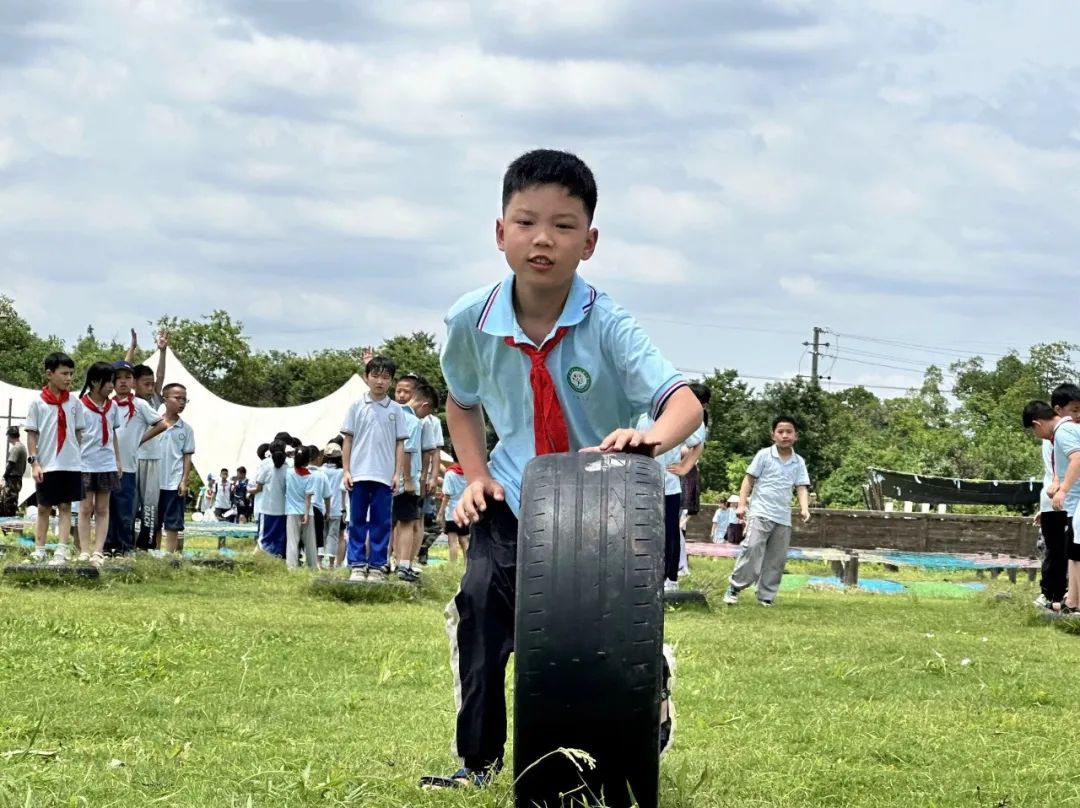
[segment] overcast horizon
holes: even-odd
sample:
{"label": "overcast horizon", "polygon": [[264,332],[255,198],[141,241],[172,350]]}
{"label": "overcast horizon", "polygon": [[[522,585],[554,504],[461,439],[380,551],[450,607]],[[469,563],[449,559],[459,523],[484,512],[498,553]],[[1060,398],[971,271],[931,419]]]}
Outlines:
{"label": "overcast horizon", "polygon": [[[822,374],[888,396],[919,382],[924,366],[980,353],[991,363],[1008,350],[1071,337],[1068,313],[1048,309],[1076,279],[1073,216],[1080,193],[1080,55],[1072,41],[1080,27],[1080,6],[1048,2],[892,0],[650,3],[643,0],[576,2],[261,2],[257,0],[13,0],[0,5],[0,288],[37,331],[73,341],[90,325],[105,339],[139,328],[144,347],[151,343],[148,322],[163,314],[195,318],[221,307],[243,322],[255,348],[305,351],[368,344],[421,329],[443,338],[442,314],[458,296],[509,272],[493,238],[504,166],[530,147],[567,148],[591,164],[599,185],[597,253],[579,272],[635,314],[674,365],[692,372],[735,367],[754,386],[809,371],[812,327],[828,328]],[[49,303],[56,288],[66,290],[64,304]]]}

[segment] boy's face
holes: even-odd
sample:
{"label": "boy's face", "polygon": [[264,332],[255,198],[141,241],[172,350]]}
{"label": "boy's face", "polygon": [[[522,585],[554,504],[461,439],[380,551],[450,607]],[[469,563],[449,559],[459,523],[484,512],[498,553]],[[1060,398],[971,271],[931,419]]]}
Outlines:
{"label": "boy's face", "polygon": [[366,379],[370,393],[375,398],[382,398],[386,396],[392,382],[392,375],[384,371],[374,371],[373,373],[367,374]]}
{"label": "boy's face", "polygon": [[1049,421],[1037,420],[1032,422],[1031,429],[1036,438],[1040,440],[1049,440],[1053,434],[1053,423]]}
{"label": "boy's face", "polygon": [[135,382],[135,391],[138,396],[144,398],[149,398],[154,392],[155,380],[152,374],[139,377]]}
{"label": "boy's face", "polygon": [[411,379],[399,379],[395,387],[395,398],[396,402],[403,405],[408,403],[413,397],[415,390],[415,382]]}
{"label": "boy's face", "polygon": [[507,262],[518,280],[534,288],[553,288],[568,287],[581,260],[589,260],[595,249],[599,232],[589,224],[582,200],[571,196],[563,186],[546,183],[517,192],[510,198],[502,217],[496,221],[496,238],[499,249],[505,253]]}
{"label": "boy's face", "polygon": [[74,373],[74,369],[66,366],[61,366],[54,370],[46,370],[46,379],[48,384],[55,389],[62,391],[66,391],[70,390],[72,384]]}
{"label": "boy's face", "polygon": [[775,444],[782,449],[787,449],[792,447],[797,440],[798,434],[793,424],[786,422],[780,422],[773,431],[772,436]]}
{"label": "boy's face", "polygon": [[165,407],[167,412],[172,415],[178,415],[182,413],[186,407],[187,401],[187,394],[185,388],[173,388],[168,390],[164,398]]}
{"label": "boy's face", "polygon": [[1074,401],[1062,407],[1055,407],[1054,409],[1057,414],[1062,417],[1069,417],[1074,421],[1080,421],[1080,401]]}
{"label": "boy's face", "polygon": [[132,389],[134,379],[133,374],[129,371],[117,371],[115,378],[115,391],[117,395],[123,397],[129,395]]}

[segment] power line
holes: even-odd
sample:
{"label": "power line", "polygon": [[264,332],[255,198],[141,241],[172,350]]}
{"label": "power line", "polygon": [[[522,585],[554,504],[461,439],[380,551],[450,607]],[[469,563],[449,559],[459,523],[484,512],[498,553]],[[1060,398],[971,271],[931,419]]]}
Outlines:
{"label": "power line", "polygon": [[1003,358],[1013,353],[980,352],[969,349],[954,349],[939,345],[930,345],[906,341],[839,332],[831,332],[838,336],[850,339],[893,346],[908,349],[921,350],[930,353],[942,354],[948,356],[962,356],[969,357],[975,355],[997,358]]}
{"label": "power line", "polygon": [[[926,369],[924,368],[897,365],[865,360],[843,356],[836,356],[837,361],[854,363],[874,367],[905,371],[915,373],[920,373]],[[952,374],[942,373],[942,376],[946,378],[956,378]]]}
{"label": "power line", "polygon": [[[860,387],[871,389],[883,389],[905,391],[917,389],[918,385],[901,386],[895,385],[829,380],[829,386]],[[760,381],[792,382],[798,379],[800,375],[785,377],[770,376],[764,375],[746,374],[737,372],[737,379]],[[704,378],[716,371],[705,371],[700,369],[677,367],[680,372],[691,374]],[[941,391],[949,393],[953,392],[952,388]]]}

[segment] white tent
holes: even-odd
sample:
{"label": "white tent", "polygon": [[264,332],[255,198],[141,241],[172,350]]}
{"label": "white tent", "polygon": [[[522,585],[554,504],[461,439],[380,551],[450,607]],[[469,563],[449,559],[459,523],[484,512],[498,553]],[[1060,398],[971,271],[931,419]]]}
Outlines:
{"label": "white tent", "polygon": [[[31,401],[40,395],[40,390],[22,388],[0,381],[0,415],[4,420],[4,433],[9,424],[6,419],[9,413],[9,402],[12,419],[10,424],[21,428],[28,412]],[[29,463],[23,478],[20,499],[25,500],[35,491]],[[26,445],[25,433],[22,433],[22,443]],[[5,434],[4,441],[6,447],[7,439]],[[4,456],[6,461],[6,448]]]}
{"label": "white tent", "polygon": [[[189,402],[182,417],[193,428],[196,446],[193,464],[204,479],[210,474],[217,476],[221,468],[227,468],[231,475],[242,464],[253,477],[258,462],[256,451],[260,444],[271,440],[276,433],[285,431],[309,444],[323,447],[329,439],[337,435],[349,405],[369,389],[358,375],[353,374],[342,387],[319,401],[294,407],[272,408],[247,407],[229,402],[217,396],[196,380],[171,351],[167,349],[165,383],[179,383],[186,386]],[[24,389],[0,382],[0,416],[7,416],[7,400],[12,401],[13,423],[20,426],[31,401],[40,394],[39,390]],[[35,490],[28,468],[22,491],[23,500]]]}
{"label": "white tent", "polygon": [[179,383],[186,386],[189,402],[182,417],[193,428],[196,446],[193,464],[203,478],[212,473],[216,478],[223,467],[232,475],[240,464],[248,469],[249,476],[253,476],[258,462],[256,451],[260,444],[271,440],[276,433],[284,431],[308,444],[313,444],[321,448],[338,433],[349,405],[369,389],[359,376],[354,373],[340,388],[320,400],[299,406],[279,408],[249,407],[232,403],[218,397],[193,377],[172,352],[167,348],[165,383]]}

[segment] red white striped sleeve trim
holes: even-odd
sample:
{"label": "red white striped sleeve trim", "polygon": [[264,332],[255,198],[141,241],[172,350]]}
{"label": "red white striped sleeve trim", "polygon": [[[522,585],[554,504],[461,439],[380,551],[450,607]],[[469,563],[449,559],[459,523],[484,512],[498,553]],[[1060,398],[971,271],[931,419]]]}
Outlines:
{"label": "red white striped sleeve trim", "polygon": [[684,380],[679,379],[667,387],[660,395],[654,408],[651,416],[654,421],[658,419],[671,396],[679,389],[688,386]]}
{"label": "red white striped sleeve trim", "polygon": [[476,325],[478,330],[482,330],[492,309],[501,287],[501,282],[493,288],[486,301]]}

